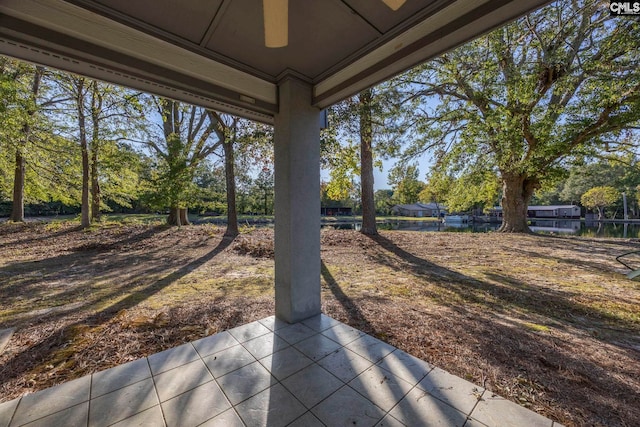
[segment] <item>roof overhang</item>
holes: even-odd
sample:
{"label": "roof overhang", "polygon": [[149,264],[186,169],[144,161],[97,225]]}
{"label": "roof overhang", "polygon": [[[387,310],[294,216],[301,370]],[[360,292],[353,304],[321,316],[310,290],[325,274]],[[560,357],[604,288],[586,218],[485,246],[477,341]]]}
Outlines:
{"label": "roof overhang", "polygon": [[[265,49],[262,37],[262,0],[191,0],[185,1],[151,0],[0,0],[0,53],[26,60],[264,122],[271,122],[278,109],[277,84],[284,76],[293,75],[313,85],[313,105],[323,108],[455,47],[549,2],[545,0],[407,0],[403,14],[396,15],[379,0],[322,0],[290,1],[290,46],[278,49]],[[167,21],[165,14],[176,14],[178,10],[183,14]],[[202,17],[202,12],[209,4],[211,9],[210,15]]]}

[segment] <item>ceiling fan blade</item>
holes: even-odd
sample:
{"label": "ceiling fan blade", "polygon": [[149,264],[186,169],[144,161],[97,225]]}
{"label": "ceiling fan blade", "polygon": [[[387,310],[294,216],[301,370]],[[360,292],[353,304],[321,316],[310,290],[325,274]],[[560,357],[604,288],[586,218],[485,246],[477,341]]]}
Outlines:
{"label": "ceiling fan blade", "polygon": [[405,2],[407,0],[383,0],[384,3],[390,8],[394,11],[398,10]]}
{"label": "ceiling fan blade", "polygon": [[265,46],[271,48],[276,48],[288,46],[288,0],[263,0],[263,8],[265,39]]}

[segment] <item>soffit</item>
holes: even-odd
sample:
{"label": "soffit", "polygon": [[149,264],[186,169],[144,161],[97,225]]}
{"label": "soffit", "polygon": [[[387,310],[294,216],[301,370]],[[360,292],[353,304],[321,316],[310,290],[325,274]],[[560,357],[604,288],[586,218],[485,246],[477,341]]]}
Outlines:
{"label": "soffit", "polygon": [[548,2],[544,0],[409,0],[397,11],[392,11],[380,0],[289,0],[289,46],[272,50],[264,46],[261,0],[0,0],[0,52],[6,54],[171,97],[268,122],[278,109],[277,82],[284,75],[293,75],[314,85],[314,105],[324,107],[456,46]]}

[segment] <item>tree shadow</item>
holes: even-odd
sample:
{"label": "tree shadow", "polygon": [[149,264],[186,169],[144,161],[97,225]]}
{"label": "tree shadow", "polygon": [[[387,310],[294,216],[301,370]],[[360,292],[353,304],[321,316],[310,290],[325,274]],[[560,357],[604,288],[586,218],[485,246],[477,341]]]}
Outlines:
{"label": "tree shadow", "polygon": [[[110,241],[90,241],[72,248],[66,253],[53,257],[8,264],[0,268],[0,279],[7,276],[8,280],[0,280],[0,302],[7,308],[26,297],[33,302],[44,301],[50,310],[35,311],[43,313],[60,313],[66,310],[57,303],[81,299],[80,306],[87,307],[98,304],[108,298],[119,293],[127,292],[127,288],[138,281],[144,281],[144,278],[161,273],[183,261],[177,260],[161,263],[152,261],[167,248],[162,247],[152,250],[144,246],[144,241],[167,228],[162,226],[149,228],[139,233],[129,233]],[[91,286],[72,286],[73,281],[91,282],[97,279],[103,282],[114,280],[111,292],[94,297],[96,289]],[[131,246],[140,243],[144,253],[132,257]],[[55,295],[51,297],[51,288],[42,285],[44,280],[59,284],[58,289],[54,289]],[[14,314],[15,321],[29,316],[28,312]],[[126,269],[126,282],[122,280],[122,269]],[[77,304],[73,303],[68,305],[70,310],[76,310]],[[54,318],[46,316],[47,321]],[[30,309],[34,307],[24,307]]]}
{"label": "tree shadow", "polygon": [[321,259],[321,275],[324,279],[329,289],[340,304],[344,309],[349,319],[349,323],[351,326],[370,334],[375,334],[376,330],[363,313],[358,305],[350,298],[346,295],[341,287],[332,275],[324,262]]}
{"label": "tree shadow", "polygon": [[[0,375],[0,381],[4,382],[22,375],[34,366],[46,360],[69,340],[68,332],[82,325],[98,326],[109,321],[119,312],[130,308],[149,298],[211,260],[231,245],[234,239],[230,238],[223,238],[216,247],[202,256],[188,263],[177,270],[150,284],[132,292],[124,298],[104,308],[93,314],[88,313],[76,319],[73,323],[64,325],[54,330],[45,338],[5,362]],[[118,289],[113,292],[101,297],[99,301],[93,303],[97,306],[101,301],[105,301],[123,292]],[[65,312],[58,315],[63,317]],[[51,317],[46,321],[52,321]],[[165,265],[162,269],[166,269]]]}
{"label": "tree shadow", "polygon": [[[563,322],[575,323],[578,318],[581,329],[589,329],[589,324],[602,326],[604,322],[609,326],[625,332],[637,330],[637,324],[630,319],[622,318],[606,310],[585,305],[574,300],[581,295],[576,292],[531,285],[506,275],[494,272],[485,274],[490,281],[477,279],[449,269],[428,261],[406,251],[384,236],[367,236],[388,253],[378,252],[372,255],[377,263],[399,271],[409,271],[413,275],[427,280],[445,291],[444,295],[424,289],[420,290],[425,296],[435,299],[440,303],[457,311],[465,310],[460,303],[468,303],[486,307],[493,312],[506,313],[513,307],[530,314],[540,315]],[[449,297],[451,292],[455,293],[456,298]],[[602,337],[598,337],[603,341],[609,342]],[[625,350],[632,351],[626,346]],[[388,255],[393,254],[395,258]]]}
{"label": "tree shadow", "polygon": [[[35,238],[32,237],[15,240],[0,244],[0,249],[18,244],[31,243],[48,240],[52,240],[71,233],[82,231],[82,227],[78,225],[76,226],[72,226],[64,227],[59,230],[52,232],[45,232],[42,236]],[[5,224],[0,227],[0,236],[12,235],[32,226],[26,223],[21,224]]]}

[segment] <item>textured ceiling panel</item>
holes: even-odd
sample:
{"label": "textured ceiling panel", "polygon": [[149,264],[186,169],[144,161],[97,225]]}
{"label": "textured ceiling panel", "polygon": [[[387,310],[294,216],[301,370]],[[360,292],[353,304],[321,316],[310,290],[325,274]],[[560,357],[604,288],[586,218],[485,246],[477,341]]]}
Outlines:
{"label": "textured ceiling panel", "polygon": [[393,11],[380,0],[345,0],[343,1],[360,14],[377,29],[381,32],[385,33],[405,21],[420,13],[424,9],[429,8],[439,0],[407,0],[397,11]]}
{"label": "textured ceiling panel", "polygon": [[261,2],[254,0],[233,0],[225,11],[220,22],[206,48],[265,72],[275,77],[287,69],[291,69],[312,79],[326,69],[328,65],[335,64],[363,46],[375,40],[380,35],[375,29],[343,3],[337,0],[309,1],[294,0],[289,2],[289,45],[283,48],[271,49],[264,46],[263,26]]}
{"label": "textured ceiling panel", "polygon": [[100,0],[95,0],[95,2],[142,22],[197,44],[202,40],[223,0]]}

